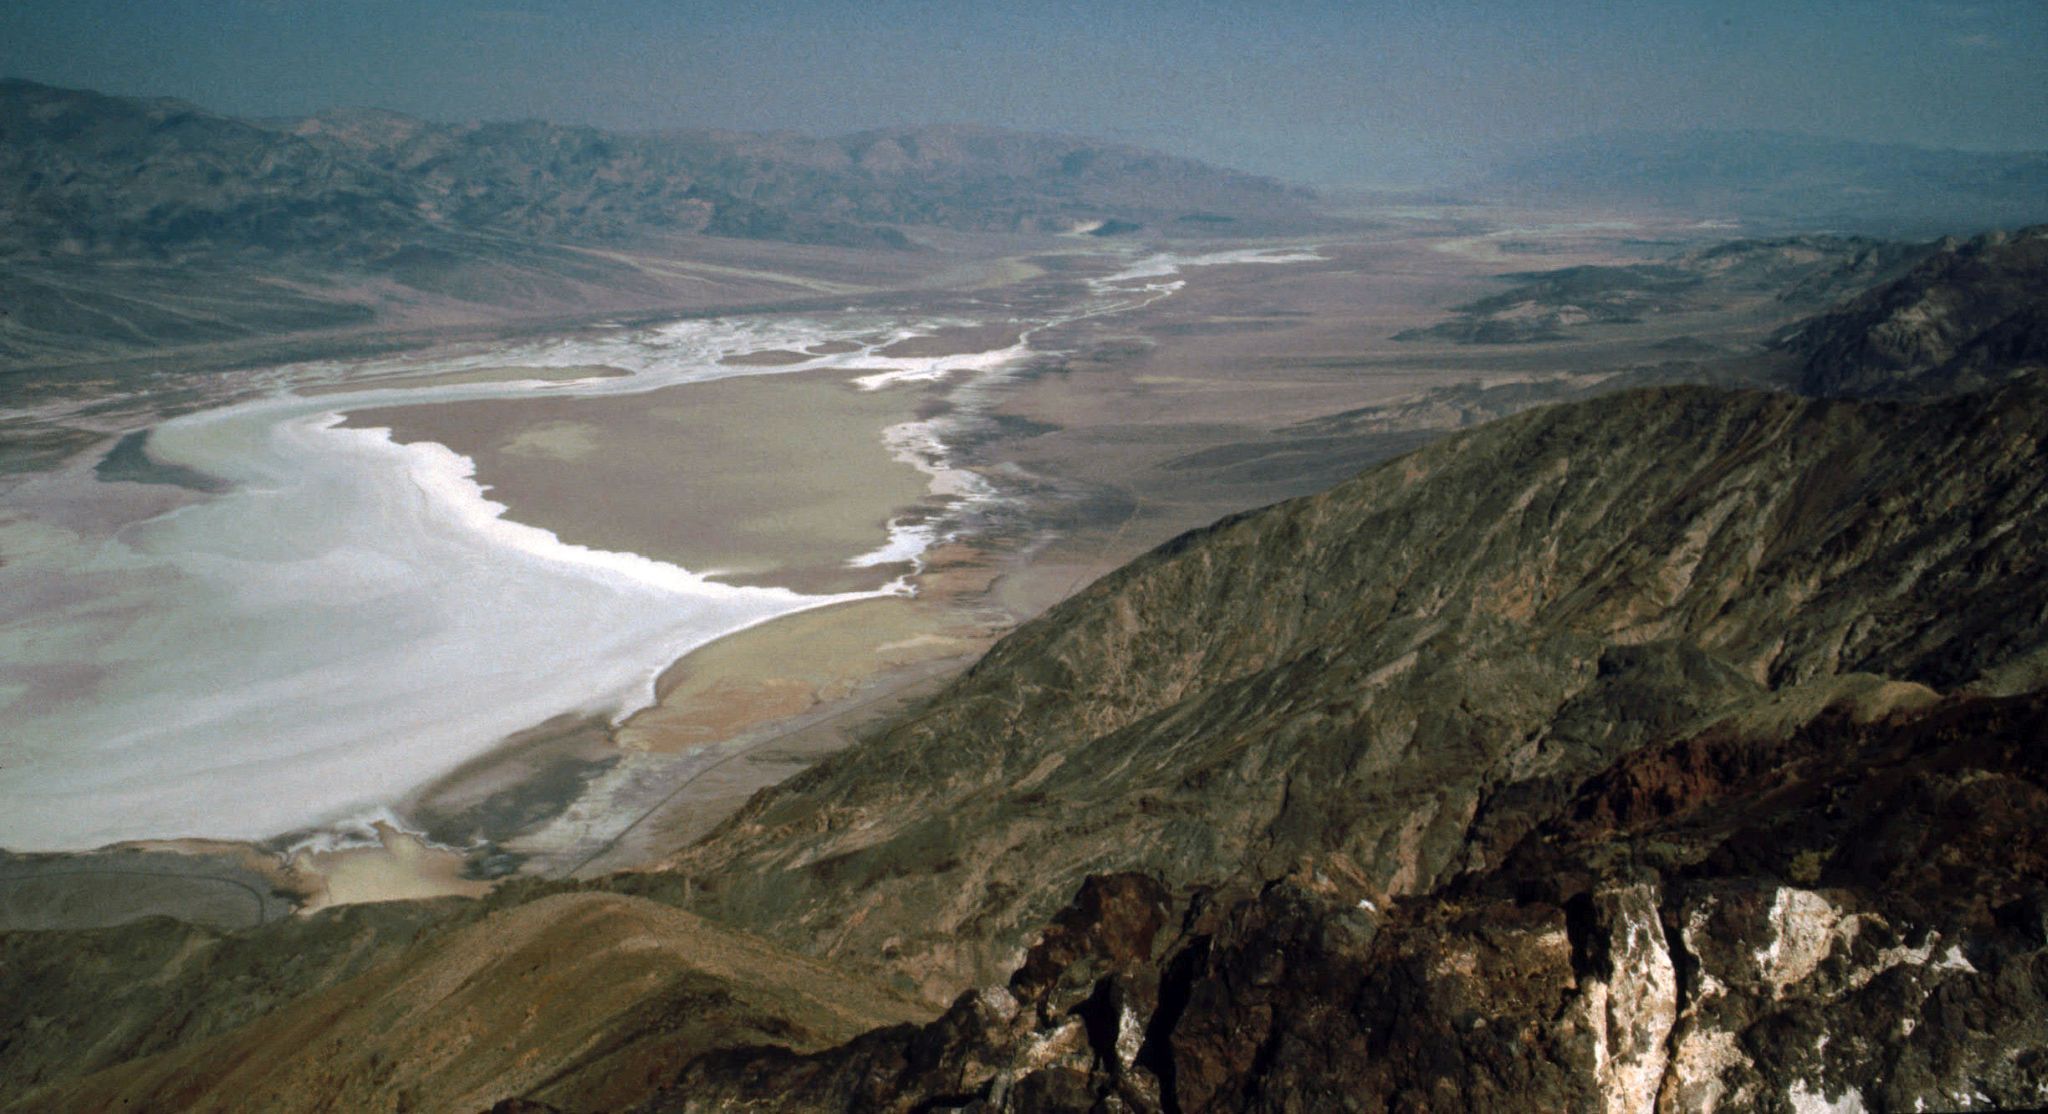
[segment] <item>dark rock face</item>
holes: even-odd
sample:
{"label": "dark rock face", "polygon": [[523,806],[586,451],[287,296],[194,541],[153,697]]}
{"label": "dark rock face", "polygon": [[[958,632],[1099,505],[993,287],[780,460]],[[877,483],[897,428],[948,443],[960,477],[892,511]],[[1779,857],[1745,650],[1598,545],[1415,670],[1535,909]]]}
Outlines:
{"label": "dark rock face", "polygon": [[[1923,407],[1871,406],[1695,388],[1637,392],[1530,413],[1436,444],[1319,495],[1226,521],[1173,542],[1087,590],[998,645],[971,673],[891,731],[763,795],[674,865],[696,880],[694,907],[797,946],[905,980],[931,998],[1005,978],[1026,940],[1092,872],[1141,870],[1176,890],[1283,874],[1308,855],[1378,899],[1430,891],[1452,875],[1498,862],[1539,814],[1616,757],[1734,714],[1896,680],[1949,690],[2039,652],[2048,568],[2048,476],[2041,467],[2048,395],[2027,385]],[[676,876],[648,875],[621,883],[655,895],[682,888]]]}
{"label": "dark rock face", "polygon": [[1015,1110],[1087,1109],[1103,1095],[1128,1088],[1122,1100],[1141,1109],[1159,1107],[1157,1079],[1133,1068],[1146,1038],[1137,1024],[1159,999],[1160,985],[1154,961],[1171,936],[1163,932],[1175,913],[1164,886],[1140,874],[1090,877],[1071,906],[1057,917],[1006,986],[967,991],[934,1023],[875,1031],[839,1049],[803,1058],[782,1049],[743,1048],[713,1053],[686,1067],[675,1081],[643,1109],[662,1112],[690,1112],[749,1107],[880,1111],[943,1108],[990,1098]]}
{"label": "dark rock face", "polygon": [[1991,233],[1963,243],[1950,242],[1901,278],[1871,290],[1806,323],[1778,342],[1804,362],[1799,388],[1808,394],[1852,396],[1927,396],[1978,388],[2048,366],[2048,226],[2035,226],[2012,234]]}
{"label": "dark rock face", "polygon": [[1784,739],[1721,729],[1637,752],[1593,777],[1540,821],[1500,865],[1384,907],[1312,861],[1248,894],[1199,894],[1156,962],[1122,930],[1087,948],[1096,926],[1148,924],[1163,912],[1159,890],[1130,875],[1091,879],[1004,991],[969,993],[929,1027],[888,1031],[813,1057],[745,1049],[695,1061],[650,1109],[1102,1111],[1795,1109],[1823,1100],[1892,1110],[2034,1106],[2048,1090],[2048,837],[2048,697],[1959,698],[1866,721],[1840,708]]}

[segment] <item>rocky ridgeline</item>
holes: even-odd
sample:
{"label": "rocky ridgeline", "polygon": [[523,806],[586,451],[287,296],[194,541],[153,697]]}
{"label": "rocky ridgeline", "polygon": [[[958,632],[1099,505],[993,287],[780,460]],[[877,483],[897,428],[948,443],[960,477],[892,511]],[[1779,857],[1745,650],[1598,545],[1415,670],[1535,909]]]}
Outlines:
{"label": "rocky ridgeline", "polygon": [[1795,328],[1778,343],[1803,361],[1800,389],[1815,395],[1875,396],[1928,395],[1978,388],[2048,366],[2048,226],[2037,226],[2014,233],[1990,233],[1965,242],[1944,241],[1937,252],[1894,281],[1876,287]]}

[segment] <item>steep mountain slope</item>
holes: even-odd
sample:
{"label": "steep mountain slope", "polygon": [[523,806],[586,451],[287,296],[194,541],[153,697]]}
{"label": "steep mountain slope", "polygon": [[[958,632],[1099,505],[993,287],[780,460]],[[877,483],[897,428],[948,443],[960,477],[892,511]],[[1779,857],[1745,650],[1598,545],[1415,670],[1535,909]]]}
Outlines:
{"label": "steep mountain slope", "polygon": [[1973,389],[2048,365],[2048,226],[2036,226],[2013,233],[1990,233],[1965,242],[1945,241],[1937,252],[1897,279],[1862,293],[1829,312],[1807,321],[1779,341],[1780,346],[1803,360],[1800,387],[1806,393],[1849,396],[1930,395]]}
{"label": "steep mountain slope", "polygon": [[29,931],[0,934],[0,1109],[11,1108],[26,1092],[236,1030],[301,997],[322,992],[399,957],[427,931],[437,927],[459,928],[475,916],[468,903],[444,901],[363,905],[270,924],[260,933],[240,934],[158,918],[104,929],[70,932]]}
{"label": "steep mountain slope", "polygon": [[1426,448],[1322,494],[1236,518],[1182,538],[1098,583],[1004,641],[964,678],[891,731],[763,794],[720,830],[633,889],[660,894],[694,877],[698,909],[803,949],[892,975],[937,1000],[1013,969],[1031,932],[1094,871],[1137,869],[1178,888],[1276,876],[1310,853],[1339,864],[1377,897],[1419,892],[1496,859],[1521,838],[1530,803],[1556,799],[1615,757],[1801,685],[1825,688],[1859,672],[1949,690],[2041,649],[2048,561],[2048,476],[2041,467],[2048,392],[2033,383],[1922,407],[1873,406],[1691,388],[1629,393],[1523,415]]}

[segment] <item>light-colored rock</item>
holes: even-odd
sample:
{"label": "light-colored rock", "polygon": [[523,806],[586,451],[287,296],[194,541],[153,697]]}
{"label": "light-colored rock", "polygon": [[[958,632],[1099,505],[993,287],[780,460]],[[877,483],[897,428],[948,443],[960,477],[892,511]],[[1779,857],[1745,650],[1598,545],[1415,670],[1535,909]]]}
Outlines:
{"label": "light-colored rock", "polygon": [[1677,977],[1658,912],[1659,888],[1649,884],[1637,884],[1597,894],[1596,903],[1609,927],[1608,949],[1613,972],[1607,980],[1587,980],[1575,1005],[1578,1022],[1594,1036],[1594,1074],[1609,1114],[1654,1111],[1667,1064],[1666,1042],[1677,1017]]}

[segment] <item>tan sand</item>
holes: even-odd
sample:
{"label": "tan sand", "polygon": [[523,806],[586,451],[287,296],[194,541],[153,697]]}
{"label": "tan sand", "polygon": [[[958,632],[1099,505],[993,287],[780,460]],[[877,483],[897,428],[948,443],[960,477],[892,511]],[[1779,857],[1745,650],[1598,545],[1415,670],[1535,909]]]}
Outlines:
{"label": "tan sand", "polygon": [[771,367],[801,364],[815,357],[803,352],[779,349],[772,349],[726,356],[719,361],[728,366],[762,366]]}
{"label": "tan sand", "polygon": [[629,396],[598,398],[551,397],[367,410],[351,415],[353,426],[391,426],[398,441],[437,441],[477,461],[477,477],[515,520],[553,530],[566,542],[642,554],[740,582],[780,584],[811,592],[874,588],[902,569],[847,569],[844,561],[884,544],[888,519],[926,496],[926,477],[892,458],[880,439],[884,427],[912,418],[916,391],[860,392],[847,384],[841,371],[730,378]]}
{"label": "tan sand", "polygon": [[300,912],[310,913],[329,906],[447,896],[477,897],[491,889],[491,883],[462,878],[464,859],[460,853],[436,848],[413,836],[380,823],[377,828],[382,847],[300,853],[290,865],[312,893]]}
{"label": "tan sand", "polygon": [[963,670],[1020,617],[990,605],[996,587],[1017,565],[1017,560],[958,544],[934,548],[919,598],[863,601],[791,616],[729,636],[684,657],[660,679],[658,704],[631,717],[614,735],[620,747],[630,751],[683,756],[683,780],[651,786],[653,791],[609,804],[634,809],[632,825],[593,854],[584,849],[564,860],[544,835],[537,843],[514,841],[513,850],[535,852],[576,878],[658,862],[725,819],[756,792],[855,742]]}
{"label": "tan sand", "polygon": [[979,654],[1015,619],[983,607],[1001,569],[988,555],[968,545],[947,545],[930,551],[918,598],[876,598],[784,617],[711,643],[678,661],[657,681],[657,704],[631,717],[615,736],[620,746],[636,750],[673,751],[713,742],[859,697],[885,675]]}
{"label": "tan sand", "polygon": [[364,378],[341,383],[299,388],[296,393],[307,398],[358,392],[371,389],[417,389],[455,385],[502,382],[539,381],[555,382],[597,378],[616,378],[630,375],[626,370],[600,365],[557,367],[535,367],[513,366],[472,369],[436,374],[396,375]]}
{"label": "tan sand", "polygon": [[1016,345],[1022,330],[1014,324],[995,323],[985,325],[943,328],[929,335],[908,338],[876,351],[878,356],[910,358],[931,358],[978,353],[1003,349]]}
{"label": "tan sand", "polygon": [[964,657],[985,650],[994,632],[965,620],[934,601],[885,597],[789,616],[713,643],[682,659],[661,677],[659,703],[632,716],[616,734],[620,746],[634,750],[677,751],[714,742],[856,696],[878,674],[933,661]]}

